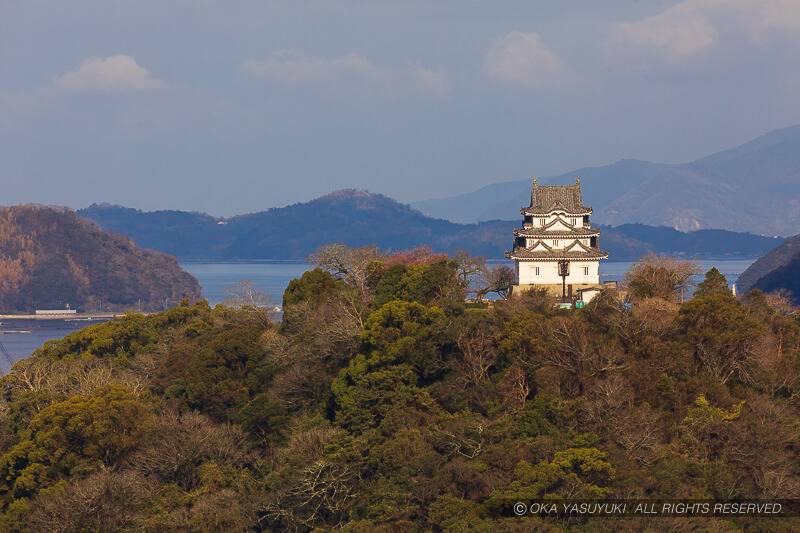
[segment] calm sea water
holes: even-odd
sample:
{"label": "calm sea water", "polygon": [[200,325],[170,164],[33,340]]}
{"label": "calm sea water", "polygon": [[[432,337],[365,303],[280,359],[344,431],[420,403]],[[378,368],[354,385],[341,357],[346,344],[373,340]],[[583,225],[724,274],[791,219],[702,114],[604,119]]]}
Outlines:
{"label": "calm sea water", "polygon": [[[182,267],[196,277],[202,286],[204,297],[213,305],[225,301],[227,297],[226,289],[243,280],[249,280],[256,289],[264,293],[277,305],[281,304],[283,292],[290,280],[298,277],[311,267],[307,263],[279,261],[266,261],[264,262],[230,263],[183,263]],[[36,321],[32,320],[5,320],[0,326],[0,339],[13,360],[26,357],[47,340],[62,337],[70,332],[86,326],[91,322],[55,320]],[[715,266],[733,283],[744,270],[752,264],[753,260],[737,260],[735,261],[701,261],[697,263],[704,272]],[[604,262],[601,269],[603,281],[620,281],[633,263],[629,262]],[[5,357],[0,357],[0,366],[3,371],[8,370],[9,364]]]}
{"label": "calm sea water", "polygon": [[0,368],[4,373],[10,366],[10,362],[26,357],[48,340],[63,337],[69,333],[100,321],[36,320],[9,320],[3,319],[0,323],[0,339],[6,351],[0,350]]}

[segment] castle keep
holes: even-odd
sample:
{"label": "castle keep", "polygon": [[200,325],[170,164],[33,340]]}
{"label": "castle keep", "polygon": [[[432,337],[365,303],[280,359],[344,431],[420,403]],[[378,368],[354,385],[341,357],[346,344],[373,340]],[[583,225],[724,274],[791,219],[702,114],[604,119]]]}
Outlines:
{"label": "castle keep", "polygon": [[593,210],[583,204],[580,179],[576,178],[575,185],[557,186],[540,186],[535,178],[532,182],[530,207],[520,209],[523,216],[523,227],[515,229],[514,249],[505,255],[515,261],[517,282],[512,293],[519,293],[535,288],[544,288],[557,296],[572,301],[585,291],[589,294],[601,287],[599,269],[600,260],[608,258],[608,254],[599,248],[600,230],[591,226],[589,218]]}

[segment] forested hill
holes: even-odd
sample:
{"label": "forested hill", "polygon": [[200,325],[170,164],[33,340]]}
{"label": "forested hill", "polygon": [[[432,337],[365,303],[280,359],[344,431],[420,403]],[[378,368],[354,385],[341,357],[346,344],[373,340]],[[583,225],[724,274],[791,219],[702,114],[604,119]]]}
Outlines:
{"label": "forested hill", "polygon": [[[472,224],[459,224],[426,216],[383,195],[351,190],[342,190],[308,202],[221,220],[205,214],[175,211],[144,212],[119,206],[93,205],[77,212],[104,228],[128,236],[141,245],[163,251],[183,259],[207,260],[304,259],[321,245],[335,242],[352,246],[375,245],[384,250],[399,250],[426,244],[436,251],[451,253],[463,249],[476,255],[499,259],[511,245],[514,229],[520,222],[498,220]],[[600,244],[610,251],[613,260],[633,260],[651,252],[666,253],[694,258],[716,258],[759,257],[779,244],[779,240],[755,235],[715,230],[684,233],[669,228],[644,226],[636,224],[604,229]],[[511,218],[515,211],[506,214]]]}
{"label": "forested hill", "polygon": [[5,532],[412,532],[675,532],[800,532],[798,516],[706,515],[612,517],[593,512],[563,518],[535,512],[514,516],[513,502],[545,499],[554,502],[645,499],[655,503],[667,499],[766,500],[800,498],[800,404],[800,320],[760,292],[737,300],[720,273],[712,269],[689,301],[682,301],[685,264],[660,261],[642,265],[630,279],[632,307],[607,290],[582,309],[559,310],[545,293],[537,292],[488,305],[465,304],[472,265],[437,257],[384,256],[353,249],[338,251],[288,285],[283,299],[284,319],[277,325],[260,308],[209,306],[205,301],[150,315],[134,314],[83,329],[48,343],[0,379],[4,405],[0,415],[0,531]]}
{"label": "forested hill", "polygon": [[162,309],[166,300],[173,305],[185,298],[194,299],[200,295],[200,287],[196,280],[180,268],[175,259],[160,252],[142,249],[125,237],[109,234],[67,209],[38,206],[16,206],[0,209],[0,310],[15,311],[30,311],[36,308],[63,308],[67,305],[81,310],[120,309],[141,305],[143,309]]}
{"label": "forested hill", "polygon": [[741,291],[745,291],[756,288],[766,292],[772,292],[782,290],[789,291],[795,303],[800,304],[800,234],[786,241],[781,245],[751,265],[740,277],[737,284]]}

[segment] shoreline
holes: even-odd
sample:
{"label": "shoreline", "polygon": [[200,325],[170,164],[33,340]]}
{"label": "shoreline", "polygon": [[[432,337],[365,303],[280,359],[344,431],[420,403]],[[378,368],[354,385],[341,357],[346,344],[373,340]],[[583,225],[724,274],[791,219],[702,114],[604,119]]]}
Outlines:
{"label": "shoreline", "polygon": [[52,314],[41,315],[31,314],[0,314],[0,320],[55,320],[78,321],[89,321],[96,320],[111,319],[124,316],[129,313],[121,312],[108,312],[106,313],[94,313]]}

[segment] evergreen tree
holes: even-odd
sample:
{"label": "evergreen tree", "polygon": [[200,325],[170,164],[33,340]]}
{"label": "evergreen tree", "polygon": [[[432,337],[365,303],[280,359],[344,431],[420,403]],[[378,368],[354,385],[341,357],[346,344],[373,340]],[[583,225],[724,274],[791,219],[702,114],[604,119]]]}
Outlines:
{"label": "evergreen tree", "polygon": [[716,267],[712,267],[706,274],[703,282],[698,285],[694,295],[697,298],[701,298],[716,295],[721,295],[723,294],[732,295],[726,278]]}

